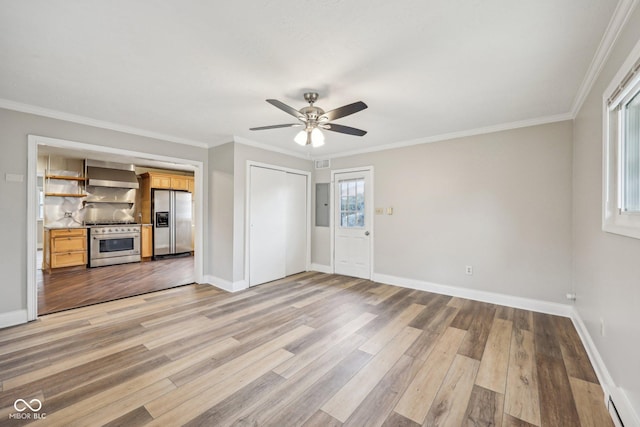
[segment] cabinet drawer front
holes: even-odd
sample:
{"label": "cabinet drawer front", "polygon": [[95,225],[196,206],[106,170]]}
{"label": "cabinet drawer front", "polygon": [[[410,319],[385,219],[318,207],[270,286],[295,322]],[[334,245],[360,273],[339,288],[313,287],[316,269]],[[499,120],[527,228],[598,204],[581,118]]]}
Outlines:
{"label": "cabinet drawer front", "polygon": [[177,177],[172,177],[171,180],[171,188],[175,190],[188,190],[189,188],[187,178]]}
{"label": "cabinet drawer front", "polygon": [[169,176],[152,176],[151,183],[151,187],[154,188],[161,188],[170,189],[171,187],[171,177]]}
{"label": "cabinet drawer front", "polygon": [[71,252],[67,253],[59,253],[51,255],[51,267],[56,268],[74,266],[86,265],[87,262],[86,257],[86,252]]}
{"label": "cabinet drawer front", "polygon": [[85,236],[81,236],[77,237],[59,237],[52,239],[52,252],[56,253],[57,252],[81,251],[85,251],[87,242]]}
{"label": "cabinet drawer front", "polygon": [[52,238],[61,237],[82,236],[86,236],[86,229],[82,228],[70,228],[68,229],[58,229],[52,230],[50,231],[51,235]]}

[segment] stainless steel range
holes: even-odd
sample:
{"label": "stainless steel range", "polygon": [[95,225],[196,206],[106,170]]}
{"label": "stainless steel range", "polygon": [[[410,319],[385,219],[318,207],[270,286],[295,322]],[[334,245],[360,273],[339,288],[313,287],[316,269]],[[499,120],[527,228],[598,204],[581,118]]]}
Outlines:
{"label": "stainless steel range", "polygon": [[109,224],[107,225],[90,225],[89,230],[89,267],[94,267],[127,263],[138,262],[142,259],[140,255],[141,226],[137,224]]}

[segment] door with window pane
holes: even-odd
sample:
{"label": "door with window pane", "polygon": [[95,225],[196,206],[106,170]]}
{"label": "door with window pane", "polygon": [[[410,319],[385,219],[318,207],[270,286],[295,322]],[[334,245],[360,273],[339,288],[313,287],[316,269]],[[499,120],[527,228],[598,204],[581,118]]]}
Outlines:
{"label": "door with window pane", "polygon": [[373,229],[372,224],[372,199],[370,171],[365,170],[356,172],[340,173],[334,174],[334,194],[335,198],[334,209],[334,273],[350,276],[369,279],[371,272],[371,241]]}

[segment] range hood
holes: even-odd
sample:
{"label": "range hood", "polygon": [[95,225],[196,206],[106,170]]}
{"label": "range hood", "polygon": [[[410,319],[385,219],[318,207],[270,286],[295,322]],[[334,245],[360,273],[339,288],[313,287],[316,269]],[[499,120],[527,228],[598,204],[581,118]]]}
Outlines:
{"label": "range hood", "polygon": [[92,160],[86,159],[86,176],[87,180],[86,184],[91,186],[117,188],[138,189],[139,187],[134,165],[123,164],[117,163]]}

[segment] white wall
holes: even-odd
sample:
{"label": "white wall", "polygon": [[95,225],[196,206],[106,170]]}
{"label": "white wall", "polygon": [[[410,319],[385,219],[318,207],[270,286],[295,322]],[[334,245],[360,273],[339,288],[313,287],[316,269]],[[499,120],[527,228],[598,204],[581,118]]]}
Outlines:
{"label": "white wall", "polygon": [[[348,157],[332,159],[332,170],[370,165],[374,166],[375,207],[394,207],[394,215],[376,215],[374,229],[374,263],[375,273],[553,302],[565,302],[564,296],[571,286],[571,195],[572,123],[568,121]],[[328,265],[330,261],[329,228],[314,227],[312,263]],[[329,182],[330,176],[326,169],[315,172],[315,182]],[[473,265],[474,276],[465,276],[465,265]]]}
{"label": "white wall", "polygon": [[211,192],[209,201],[210,223],[210,232],[206,244],[208,245],[211,256],[210,273],[214,282],[218,279],[228,282],[233,282],[233,258],[234,202],[234,143],[228,143],[209,150],[210,184]]}
{"label": "white wall", "polygon": [[[640,240],[603,232],[601,225],[602,199],[602,98],[604,91],[634,46],[640,39],[640,8],[636,8],[617,41],[600,75],[575,120],[574,134],[573,239],[574,258],[573,279],[577,295],[576,308],[606,365],[616,386],[621,387],[635,410],[636,416],[640,415]],[[605,322],[605,336],[600,335],[600,318]],[[619,406],[625,402],[615,402]]]}
{"label": "white wall", "polygon": [[[0,317],[26,308],[27,258],[27,182],[27,135],[31,134],[91,144],[193,160],[204,161],[204,167],[207,171],[207,153],[206,149],[123,133],[4,109],[0,109],[0,197],[2,201],[0,205],[0,235],[4,242],[11,242],[0,247]],[[23,182],[7,182],[4,175],[8,173],[21,175],[25,178]],[[206,208],[208,186],[205,179],[204,202]],[[207,267],[207,254],[205,254],[205,272]],[[207,224],[203,225],[206,233]]]}

